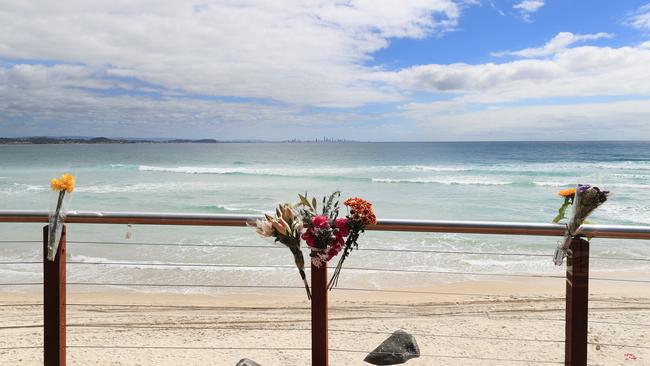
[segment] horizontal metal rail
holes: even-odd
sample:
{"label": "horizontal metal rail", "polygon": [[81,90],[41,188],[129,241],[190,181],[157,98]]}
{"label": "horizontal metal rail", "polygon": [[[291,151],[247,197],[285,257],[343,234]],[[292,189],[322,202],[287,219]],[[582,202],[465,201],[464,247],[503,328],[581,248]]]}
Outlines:
{"label": "horizontal metal rail", "polygon": [[[540,223],[475,221],[406,220],[396,219],[382,219],[375,225],[369,226],[367,230],[386,231],[432,232],[479,234],[549,236],[562,236],[565,232],[565,226],[560,224]],[[242,226],[261,217],[257,215],[237,215],[186,213],[123,212],[97,211],[72,211],[67,214],[66,223],[102,224],[176,225],[209,226]],[[582,234],[587,237],[639,239],[650,239],[650,226],[596,225],[583,225]],[[43,223],[48,221],[48,211],[20,210],[0,210],[0,222],[29,223]]]}

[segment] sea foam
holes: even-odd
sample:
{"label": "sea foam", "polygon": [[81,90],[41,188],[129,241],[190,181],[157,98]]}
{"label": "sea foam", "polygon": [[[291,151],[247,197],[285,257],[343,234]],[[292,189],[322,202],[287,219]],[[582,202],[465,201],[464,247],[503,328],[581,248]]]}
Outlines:
{"label": "sea foam", "polygon": [[484,177],[441,177],[439,178],[421,178],[403,179],[381,178],[374,178],[371,180],[375,183],[403,183],[426,184],[462,185],[509,185],[515,183],[511,181],[491,180]]}

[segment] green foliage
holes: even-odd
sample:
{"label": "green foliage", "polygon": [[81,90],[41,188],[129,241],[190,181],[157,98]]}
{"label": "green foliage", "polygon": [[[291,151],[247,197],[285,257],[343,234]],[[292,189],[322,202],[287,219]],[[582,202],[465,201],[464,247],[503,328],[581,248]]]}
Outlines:
{"label": "green foliage", "polygon": [[562,205],[559,209],[558,211],[558,215],[553,219],[553,223],[558,223],[562,220],[567,218],[566,216],[566,212],[567,208],[571,206],[573,204],[574,198],[572,197],[565,197],[564,203]]}
{"label": "green foliage", "polygon": [[[322,201],[323,203],[322,211],[321,215],[327,216],[331,219],[336,218],[339,212],[339,206],[338,199],[340,196],[340,191],[337,190],[328,196],[323,197]],[[310,218],[314,216],[318,215],[318,210],[317,201],[315,197],[309,200],[306,193],[303,195],[299,194],[299,202],[298,206],[302,206],[300,212],[303,216],[303,218]]]}
{"label": "green foliage", "polygon": [[306,199],[307,193],[304,194],[306,195],[303,195],[299,194],[300,204],[307,207],[312,208],[311,204],[307,198]]}
{"label": "green foliage", "polygon": [[337,218],[338,214],[338,203],[339,205],[338,199],[340,196],[340,191],[335,191],[326,199],[324,196],[323,200],[324,204],[322,214],[327,216],[331,219]]}

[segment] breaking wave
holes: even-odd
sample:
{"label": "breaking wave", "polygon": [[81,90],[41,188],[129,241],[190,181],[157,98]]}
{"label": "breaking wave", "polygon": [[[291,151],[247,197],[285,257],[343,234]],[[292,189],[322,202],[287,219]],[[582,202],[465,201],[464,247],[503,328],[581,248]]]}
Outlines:
{"label": "breaking wave", "polygon": [[310,177],[313,176],[334,176],[342,174],[359,174],[385,171],[390,172],[415,172],[420,171],[443,172],[457,172],[470,171],[470,168],[455,166],[437,166],[415,165],[372,166],[364,167],[347,167],[329,166],[309,168],[254,167],[244,167],[240,166],[226,167],[212,167],[190,166],[168,167],[141,165],[137,169],[141,171],[163,172],[189,174],[220,174],[225,175],[229,174],[252,175],[298,176]]}
{"label": "breaking wave", "polygon": [[508,181],[489,180],[482,177],[468,177],[464,178],[458,177],[448,178],[425,178],[403,179],[377,178],[371,179],[375,183],[402,183],[425,184],[433,184],[456,185],[507,185],[514,184],[514,182]]}

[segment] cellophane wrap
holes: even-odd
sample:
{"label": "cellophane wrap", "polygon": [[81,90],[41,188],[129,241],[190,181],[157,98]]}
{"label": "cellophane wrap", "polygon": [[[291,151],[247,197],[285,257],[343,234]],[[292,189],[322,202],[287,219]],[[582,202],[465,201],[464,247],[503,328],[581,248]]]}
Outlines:
{"label": "cellophane wrap", "polygon": [[71,192],[70,194],[65,191],[52,191],[51,193],[49,215],[48,213],[49,222],[48,233],[49,231],[47,251],[47,260],[54,261],[61,239],[63,225],[65,220],[70,199]]}
{"label": "cellophane wrap", "polygon": [[607,200],[608,191],[602,191],[597,187],[592,187],[588,185],[579,184],[576,190],[576,194],[573,205],[573,214],[567,225],[567,229],[563,238],[555,252],[553,262],[558,266],[562,265],[564,259],[567,255],[572,239],[580,234],[582,226],[590,214],[598,207]]}

